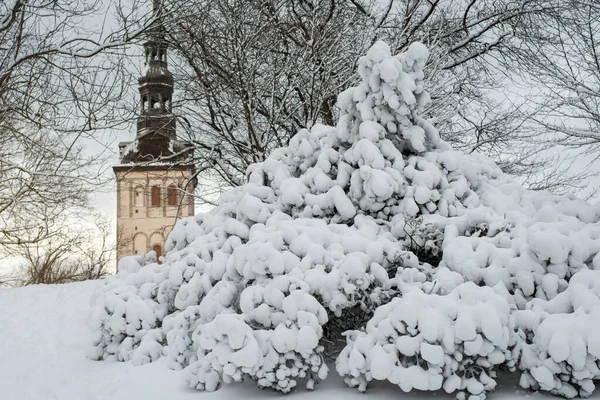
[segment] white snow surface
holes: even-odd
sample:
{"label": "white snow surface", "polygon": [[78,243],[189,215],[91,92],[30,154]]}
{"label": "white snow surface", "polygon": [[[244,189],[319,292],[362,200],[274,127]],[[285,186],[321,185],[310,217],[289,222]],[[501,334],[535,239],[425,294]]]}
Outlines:
{"label": "white snow surface", "polygon": [[[229,385],[216,392],[199,393],[186,387],[181,372],[169,370],[162,361],[135,367],[132,363],[97,362],[87,359],[86,353],[95,332],[86,321],[89,317],[94,294],[103,283],[96,281],[86,282],[61,285],[42,285],[23,288],[0,290],[0,398],[10,400],[179,400],[204,399],[209,400],[283,398],[278,393],[261,390],[251,384]],[[350,389],[333,373],[314,393],[301,390],[289,397],[298,400],[314,399],[317,395],[332,400],[364,400],[364,394]],[[494,398],[500,400],[506,400],[525,396],[524,392],[516,388],[517,382],[506,375]],[[398,399],[398,388],[384,383],[371,387],[369,398],[379,400]],[[451,395],[412,393],[401,395],[405,400],[430,399],[450,399]],[[549,399],[553,397],[534,394],[529,399]],[[597,394],[592,399],[600,399]]]}

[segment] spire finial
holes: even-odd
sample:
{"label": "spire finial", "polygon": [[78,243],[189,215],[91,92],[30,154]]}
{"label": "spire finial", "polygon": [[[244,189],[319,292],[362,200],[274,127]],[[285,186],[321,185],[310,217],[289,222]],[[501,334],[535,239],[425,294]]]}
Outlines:
{"label": "spire finial", "polygon": [[168,153],[168,144],[170,140],[176,139],[175,131],[176,125],[175,118],[172,112],[173,77],[167,66],[167,53],[168,45],[165,39],[165,33],[161,15],[161,0],[153,0],[153,15],[155,19],[154,23],[148,34],[148,41],[144,42],[145,52],[145,67],[140,78],[138,79],[141,98],[140,113],[138,120],[138,132],[137,136],[141,144],[152,142],[154,147],[153,151],[164,155]]}
{"label": "spire finial", "polygon": [[149,33],[150,40],[159,41],[164,40],[164,28],[162,18],[162,0],[153,0],[153,16],[155,19],[152,29],[151,27]]}

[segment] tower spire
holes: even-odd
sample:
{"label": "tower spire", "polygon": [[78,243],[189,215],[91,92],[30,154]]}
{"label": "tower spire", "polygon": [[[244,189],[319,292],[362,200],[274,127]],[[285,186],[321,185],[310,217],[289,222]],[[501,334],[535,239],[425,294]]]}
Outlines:
{"label": "tower spire", "polygon": [[156,42],[164,41],[164,27],[162,19],[162,0],[153,0],[153,16],[155,19],[153,26],[149,31],[149,35],[151,40],[158,41]]}
{"label": "tower spire", "polygon": [[176,123],[174,115],[172,114],[173,76],[168,69],[167,60],[167,51],[168,47],[165,38],[165,31],[162,18],[162,2],[158,0],[153,0],[153,13],[156,19],[154,24],[148,33],[148,40],[144,43],[145,65],[142,74],[138,80],[140,96],[140,108],[137,126],[138,156],[142,160],[152,160],[170,154],[169,142],[176,139]]}
{"label": "tower spire", "polygon": [[162,0],[152,0],[152,10],[155,22],[147,32],[147,41],[143,43],[145,58],[144,67],[141,75],[138,79],[140,100],[136,139],[132,142],[124,142],[119,145],[122,164],[137,163],[146,163],[160,160],[161,164],[168,163],[189,163],[193,150],[191,143],[178,140],[176,134],[176,119],[172,111],[172,101],[174,85],[173,76],[167,66],[167,52],[168,48],[163,18]]}

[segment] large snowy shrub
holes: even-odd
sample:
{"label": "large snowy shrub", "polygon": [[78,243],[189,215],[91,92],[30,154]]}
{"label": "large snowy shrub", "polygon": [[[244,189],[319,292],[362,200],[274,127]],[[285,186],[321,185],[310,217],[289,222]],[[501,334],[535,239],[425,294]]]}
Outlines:
{"label": "large snowy shrub", "polygon": [[[91,358],[146,363],[165,355],[170,368],[182,369],[190,387],[213,391],[221,384],[251,378],[260,386],[288,392],[302,381],[310,388],[328,374],[324,359],[341,351],[337,368],[350,384],[364,390],[371,379],[387,379],[406,389],[432,390],[439,387],[480,398],[493,389],[495,369],[516,366],[525,371],[521,384],[569,396],[568,383],[580,394],[588,394],[598,376],[586,360],[586,374],[565,359],[548,367],[546,328],[558,312],[540,304],[562,302],[581,272],[600,268],[600,208],[571,198],[525,191],[485,157],[454,152],[420,112],[430,99],[422,84],[428,49],[416,42],[404,53],[392,57],[388,47],[379,41],[359,61],[360,84],[339,94],[340,122],[334,127],[320,125],[298,132],[286,147],[275,150],[266,161],[248,167],[248,183],[222,195],[218,206],[207,213],[179,221],[167,241],[164,264],[132,257],[121,260],[121,272],[107,281],[91,319],[100,332]],[[537,322],[523,326],[520,312],[531,314]],[[560,310],[568,318],[581,318],[578,312]],[[589,322],[572,324],[577,333]],[[515,331],[508,329],[514,316],[518,322]],[[542,365],[553,374],[554,387]],[[414,308],[426,310],[415,317]],[[596,353],[588,348],[590,361]]]}

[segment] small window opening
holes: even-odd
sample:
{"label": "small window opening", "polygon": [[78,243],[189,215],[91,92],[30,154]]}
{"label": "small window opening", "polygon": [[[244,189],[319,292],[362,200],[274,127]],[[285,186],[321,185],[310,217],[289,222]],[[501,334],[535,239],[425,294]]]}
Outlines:
{"label": "small window opening", "polygon": [[177,205],[177,188],[173,185],[171,185],[168,189],[168,205],[173,206]]}
{"label": "small window opening", "polygon": [[151,191],[152,203],[151,201],[152,206],[157,207],[161,205],[161,200],[160,198],[161,194],[160,189],[158,186],[154,186]]}

